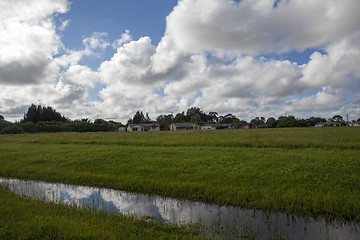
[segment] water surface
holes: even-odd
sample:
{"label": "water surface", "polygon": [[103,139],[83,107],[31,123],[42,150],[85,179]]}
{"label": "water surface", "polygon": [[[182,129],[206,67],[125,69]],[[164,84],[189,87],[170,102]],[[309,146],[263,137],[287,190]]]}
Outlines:
{"label": "water surface", "polygon": [[208,236],[230,238],[239,238],[245,232],[259,239],[268,239],[277,236],[287,239],[360,239],[360,226],[358,223],[328,222],[323,219],[307,218],[280,213],[269,212],[257,210],[244,209],[236,207],[222,206],[185,200],[180,200],[151,195],[133,193],[108,189],[64,184],[48,183],[37,181],[26,181],[15,179],[10,179],[0,178],[0,184],[8,186],[10,190],[20,195],[32,197],[36,199],[74,204],[82,207],[86,206],[95,210],[102,209],[109,212],[120,212],[126,214],[135,214],[140,217],[143,216],[152,216],[161,221],[179,224],[185,224],[200,223]]}

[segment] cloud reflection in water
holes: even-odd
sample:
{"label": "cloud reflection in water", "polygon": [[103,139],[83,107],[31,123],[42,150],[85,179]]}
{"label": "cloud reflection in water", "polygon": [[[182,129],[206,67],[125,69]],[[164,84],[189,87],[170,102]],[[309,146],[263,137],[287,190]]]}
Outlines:
{"label": "cloud reflection in water", "polygon": [[10,190],[20,195],[29,196],[40,200],[60,202],[85,207],[96,210],[101,209],[110,213],[119,212],[126,214],[135,214],[138,216],[152,216],[161,221],[179,224],[201,223],[210,236],[214,233],[208,229],[221,229],[223,235],[225,234],[227,238],[231,238],[236,237],[245,230],[255,232],[257,237],[261,239],[279,235],[287,239],[360,239],[360,225],[353,223],[327,222],[323,219],[306,218],[297,216],[292,216],[282,213],[277,213],[208,204],[184,200],[180,200],[151,195],[139,194],[109,189],[102,189],[91,187],[49,183],[33,181],[26,181],[15,179],[8,179],[0,178],[0,184],[9,186]]}

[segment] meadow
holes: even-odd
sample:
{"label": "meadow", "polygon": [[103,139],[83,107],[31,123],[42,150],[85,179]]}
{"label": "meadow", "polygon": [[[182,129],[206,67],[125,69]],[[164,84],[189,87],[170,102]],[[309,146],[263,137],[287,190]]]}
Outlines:
{"label": "meadow", "polygon": [[341,127],[337,128],[306,128],[202,131],[170,132],[114,133],[49,133],[0,136],[0,176],[5,177],[39,180],[102,187],[153,194],[247,208],[268,210],[350,221],[360,221],[360,128],[352,127]]}

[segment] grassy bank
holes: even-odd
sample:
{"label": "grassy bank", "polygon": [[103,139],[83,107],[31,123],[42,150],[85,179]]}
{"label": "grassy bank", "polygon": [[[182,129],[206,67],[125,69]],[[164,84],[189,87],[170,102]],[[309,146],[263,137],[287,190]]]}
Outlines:
{"label": "grassy bank", "polygon": [[27,179],[33,179],[105,187],[139,192],[154,193],[162,195],[244,207],[274,210],[348,220],[360,221],[360,153],[360,128],[345,128],[269,129],[222,131],[118,133],[83,133],[33,134],[13,136],[0,136],[0,176]]}
{"label": "grassy bank", "polygon": [[173,225],[163,224],[159,222],[149,222],[145,220],[137,220],[133,217],[120,215],[108,215],[103,212],[94,213],[89,210],[55,204],[56,203],[45,203],[29,199],[23,199],[4,189],[0,188],[0,239],[101,239],[203,239],[199,233],[199,231],[194,228],[181,227]]}

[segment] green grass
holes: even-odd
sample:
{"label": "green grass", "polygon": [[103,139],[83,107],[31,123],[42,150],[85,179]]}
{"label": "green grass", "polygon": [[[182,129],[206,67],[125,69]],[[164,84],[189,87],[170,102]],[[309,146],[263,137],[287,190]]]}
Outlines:
{"label": "green grass", "polygon": [[204,239],[195,227],[178,226],[169,224],[163,224],[159,222],[147,221],[144,219],[140,220],[132,216],[126,216],[119,214],[113,214],[109,215],[104,212],[93,212],[87,209],[80,209],[59,204],[53,203],[46,203],[29,199],[24,199],[0,187],[0,239],[6,240],[7,239]]}
{"label": "green grass", "polygon": [[74,133],[34,134],[11,136],[0,136],[0,176],[27,179],[32,179],[104,187],[139,192],[161,194],[159,195],[251,208],[281,211],[306,215],[321,216],[332,219],[360,221],[360,128],[344,128],[269,129],[221,131],[119,133]]}
{"label": "green grass", "polygon": [[166,132],[119,133],[64,133],[42,134],[22,135],[13,136],[11,135],[4,135],[0,136],[0,140],[8,142],[23,143],[45,143],[68,144],[74,143],[77,144],[90,144],[151,146],[205,146],[228,147],[285,148],[317,148],[360,149],[360,136],[359,138],[360,129],[355,127],[336,128],[291,128],[269,129],[235,130],[204,131]]}

